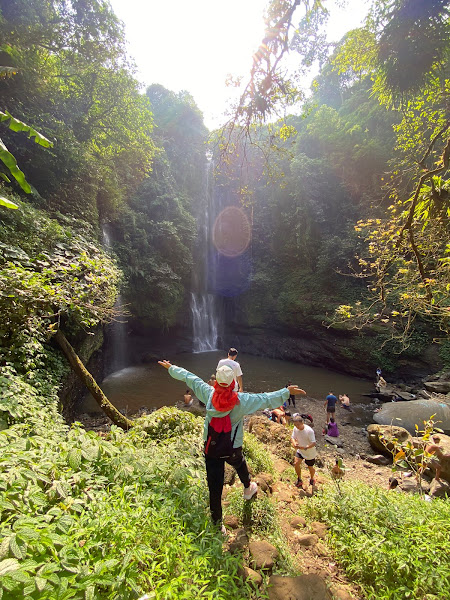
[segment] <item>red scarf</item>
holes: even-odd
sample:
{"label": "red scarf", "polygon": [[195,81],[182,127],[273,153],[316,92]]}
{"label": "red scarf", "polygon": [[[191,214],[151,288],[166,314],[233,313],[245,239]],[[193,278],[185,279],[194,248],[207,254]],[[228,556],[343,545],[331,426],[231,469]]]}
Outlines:
{"label": "red scarf", "polygon": [[215,409],[221,412],[229,411],[234,408],[235,405],[239,403],[239,399],[237,394],[234,390],[235,384],[234,380],[228,387],[224,387],[215,381],[214,386],[214,392],[212,398],[212,403]]}

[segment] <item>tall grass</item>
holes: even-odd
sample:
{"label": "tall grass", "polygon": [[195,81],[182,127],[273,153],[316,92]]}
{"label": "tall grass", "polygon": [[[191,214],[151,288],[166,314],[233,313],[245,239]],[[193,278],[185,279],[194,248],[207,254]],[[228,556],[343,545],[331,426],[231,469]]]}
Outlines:
{"label": "tall grass", "polygon": [[[51,403],[40,403],[35,391],[15,380],[14,374],[8,372],[9,390],[16,386],[21,392],[20,404],[12,394],[2,401],[0,409],[6,416],[11,425],[0,432],[0,600],[64,600],[72,598],[79,600],[129,600],[147,594],[156,600],[183,599],[220,599],[252,598],[253,593],[237,574],[242,560],[223,552],[221,534],[210,524],[201,445],[201,420],[180,416],[174,408],[164,422],[156,415],[146,423],[150,434],[139,426],[127,433],[113,427],[109,439],[103,439],[77,425],[67,428]],[[165,435],[168,421],[172,436]]]}
{"label": "tall grass", "polygon": [[369,600],[442,600],[450,598],[450,504],[448,500],[436,499],[429,503],[417,495],[410,495],[369,487],[363,484],[347,483],[342,485],[343,491],[342,496],[330,486],[325,488],[307,504],[311,516],[327,523],[330,527],[330,542],[351,580],[362,585]]}

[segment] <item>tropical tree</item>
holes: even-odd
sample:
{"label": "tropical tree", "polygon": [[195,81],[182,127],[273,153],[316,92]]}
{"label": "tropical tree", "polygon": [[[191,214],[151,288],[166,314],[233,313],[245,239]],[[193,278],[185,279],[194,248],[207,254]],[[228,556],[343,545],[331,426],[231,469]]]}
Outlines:
{"label": "tropical tree", "polygon": [[394,127],[396,138],[395,156],[391,162],[390,172],[384,178],[384,194],[389,200],[388,214],[379,218],[362,220],[356,227],[367,240],[367,255],[360,258],[361,276],[370,280],[373,298],[366,313],[344,309],[341,314],[361,322],[372,320],[375,316],[400,327],[400,335],[404,339],[417,315],[437,321],[443,330],[448,331],[450,324],[450,246],[448,240],[450,213],[448,177],[450,150],[450,130],[448,62],[449,37],[448,32],[449,2],[434,2],[398,0],[375,2],[366,26],[374,33],[367,40],[366,51],[356,54],[344,44],[334,63],[342,70],[354,67],[360,71],[362,63],[373,82],[373,92],[384,106],[399,115],[399,121]]}

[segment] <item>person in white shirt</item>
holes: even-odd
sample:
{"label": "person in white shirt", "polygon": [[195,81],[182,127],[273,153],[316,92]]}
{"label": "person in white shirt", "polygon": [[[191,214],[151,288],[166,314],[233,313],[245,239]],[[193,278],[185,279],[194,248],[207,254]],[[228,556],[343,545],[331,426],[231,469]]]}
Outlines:
{"label": "person in white shirt", "polygon": [[226,366],[230,367],[233,371],[235,376],[235,386],[234,391],[243,392],[242,371],[240,365],[236,360],[238,352],[235,348],[229,348],[227,359],[222,359],[218,361],[217,369],[222,366]]}
{"label": "person in white shirt", "polygon": [[298,414],[293,417],[294,426],[291,438],[291,443],[296,452],[294,461],[294,465],[298,479],[295,487],[302,487],[303,485],[301,474],[302,461],[304,460],[309,470],[310,476],[310,485],[314,487],[315,483],[314,477],[315,473],[314,465],[317,454],[314,430],[309,426],[305,424],[303,418]]}

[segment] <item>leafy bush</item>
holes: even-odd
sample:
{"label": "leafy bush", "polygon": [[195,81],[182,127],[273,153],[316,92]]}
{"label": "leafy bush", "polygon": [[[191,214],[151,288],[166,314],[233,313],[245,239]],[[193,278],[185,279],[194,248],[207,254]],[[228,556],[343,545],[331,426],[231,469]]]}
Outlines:
{"label": "leafy bush", "polygon": [[250,591],[237,575],[240,562],[239,558],[223,554],[221,538],[209,520],[202,454],[192,442],[199,437],[191,433],[156,442],[139,426],[127,433],[113,426],[108,440],[88,431],[76,424],[69,429],[52,407],[37,407],[37,396],[29,393],[30,412],[37,411],[30,423],[18,423],[0,433],[0,468],[4,475],[0,482],[0,597],[4,600],[23,598],[34,600],[73,598],[78,600],[95,599],[128,600],[146,593],[158,600],[173,598],[250,598]]}
{"label": "leafy bush", "polygon": [[243,451],[250,470],[254,474],[265,472],[274,474],[275,472],[273,462],[269,454],[263,444],[252,434],[245,432],[244,434]]}
{"label": "leafy bush", "polygon": [[349,576],[364,587],[367,598],[373,600],[430,600],[450,597],[450,502],[436,498],[431,502],[426,502],[420,496],[402,494],[370,487],[363,484],[342,484],[344,495],[340,495],[332,487],[326,487],[307,504],[311,516],[327,523],[330,528],[330,542]]}
{"label": "leafy bush", "polygon": [[[39,371],[51,374],[52,384],[62,375],[61,368],[46,344],[49,336],[49,325],[63,320],[66,331],[77,332],[88,329],[109,316],[116,297],[119,273],[112,260],[99,245],[91,241],[95,232],[85,223],[78,223],[66,217],[64,226],[42,212],[18,201],[21,211],[3,211],[0,216],[0,328],[1,332],[0,351],[5,362],[9,362],[33,384]],[[47,375],[40,382],[45,385]]]}
{"label": "leafy bush", "polygon": [[143,429],[152,440],[167,440],[176,437],[186,436],[188,434],[200,436],[203,430],[203,419],[198,417],[187,411],[181,411],[174,407],[163,407],[150,414],[141,418],[136,421],[136,426]]}

